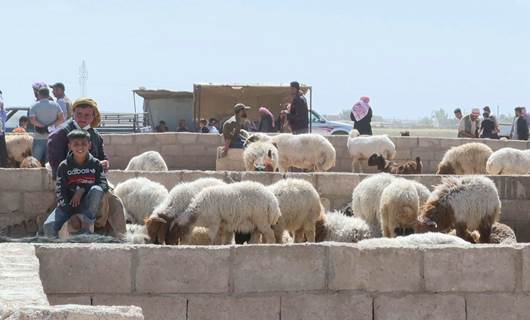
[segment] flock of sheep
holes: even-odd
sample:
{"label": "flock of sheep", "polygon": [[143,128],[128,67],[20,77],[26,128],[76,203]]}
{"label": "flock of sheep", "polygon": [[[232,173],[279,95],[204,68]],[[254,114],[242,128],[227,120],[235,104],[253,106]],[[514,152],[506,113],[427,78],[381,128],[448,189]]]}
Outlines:
{"label": "flock of sheep", "polygon": [[[421,173],[421,162],[419,158],[401,163],[393,162],[396,152],[395,144],[386,136],[359,136],[357,130],[352,130],[347,141],[347,147],[352,158],[352,169],[361,171],[361,161],[367,161],[383,172],[366,178],[352,190],[351,217],[343,212],[326,212],[317,191],[311,183],[298,179],[284,179],[269,186],[250,181],[229,183],[213,178],[202,178],[191,182],[179,183],[169,191],[162,185],[144,178],[129,179],[116,186],[115,193],[122,201],[126,210],[127,240],[136,243],[215,245],[232,243],[234,232],[251,233],[250,243],[270,243],[336,241],[342,242],[377,241],[398,241],[412,243],[516,243],[514,231],[499,222],[501,204],[495,184],[483,174],[530,174],[530,151],[504,148],[494,152],[484,143],[469,143],[448,149],[438,167],[437,174],[455,174],[463,177],[445,177],[432,191],[418,182],[389,174]],[[258,133],[251,134],[244,132],[245,144],[243,159],[246,171],[276,171],[285,172],[291,167],[313,171],[327,171],[335,166],[336,152],[332,144],[322,136],[314,134],[293,135],[289,134],[269,135]],[[161,155],[153,150],[131,158],[126,170],[167,171],[167,166]],[[20,138],[12,152],[19,152],[20,156],[10,155],[18,162],[24,161]]]}

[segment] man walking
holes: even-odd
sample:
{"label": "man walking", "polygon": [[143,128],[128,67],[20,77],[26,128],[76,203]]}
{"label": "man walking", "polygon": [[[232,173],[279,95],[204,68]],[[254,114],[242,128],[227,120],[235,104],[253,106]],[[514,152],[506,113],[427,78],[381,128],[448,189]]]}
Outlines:
{"label": "man walking", "polygon": [[287,113],[287,119],[291,128],[293,134],[299,134],[308,133],[308,127],[309,123],[308,114],[308,107],[307,102],[300,89],[300,85],[297,81],[290,82],[291,94],[293,98],[289,109]]}
{"label": "man walking", "polygon": [[516,107],[515,110],[515,116],[514,123],[512,129],[512,134],[511,139],[516,140],[528,140],[529,136],[528,122],[527,122],[524,111],[523,112],[524,107]]}
{"label": "man walking", "polygon": [[64,119],[68,119],[72,116],[71,103],[70,99],[65,95],[65,87],[63,83],[59,82],[58,82],[54,84],[49,87],[52,88],[52,92],[54,96],[56,99],[57,104],[60,106],[62,111],[63,111]]}
{"label": "man walking", "polygon": [[48,126],[57,126],[65,120],[60,106],[55,102],[49,100],[49,89],[46,87],[38,90],[38,95],[39,101],[30,108],[29,115],[30,121],[35,128],[35,132],[32,150],[32,155],[41,162],[43,167],[47,161],[47,143],[49,131]]}

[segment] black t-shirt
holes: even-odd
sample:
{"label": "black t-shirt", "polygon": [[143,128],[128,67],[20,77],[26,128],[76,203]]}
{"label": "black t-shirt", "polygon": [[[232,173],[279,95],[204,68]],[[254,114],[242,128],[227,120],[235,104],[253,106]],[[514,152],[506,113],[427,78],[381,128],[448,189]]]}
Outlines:
{"label": "black t-shirt", "polygon": [[493,130],[495,129],[495,123],[493,119],[489,118],[484,118],[482,122],[481,123],[481,127],[482,133],[481,137],[486,138],[491,138],[493,134]]}

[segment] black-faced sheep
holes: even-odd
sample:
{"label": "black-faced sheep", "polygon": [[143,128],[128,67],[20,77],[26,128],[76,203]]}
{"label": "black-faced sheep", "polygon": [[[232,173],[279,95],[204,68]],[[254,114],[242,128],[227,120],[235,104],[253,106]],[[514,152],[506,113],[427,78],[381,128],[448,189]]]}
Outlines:
{"label": "black-faced sheep", "polygon": [[321,215],[321,217],[316,223],[316,242],[331,241],[340,242],[355,243],[364,239],[368,239],[372,237],[368,224],[363,220],[357,217],[350,217],[345,215],[340,212],[334,211]]}
{"label": "black-faced sheep", "polygon": [[125,210],[126,221],[131,223],[140,224],[144,224],[144,219],[150,215],[156,207],[166,199],[168,195],[168,191],[162,184],[155,182],[143,177],[129,179],[118,184],[114,190],[114,194],[121,199]]}
{"label": "black-faced sheep", "polygon": [[247,143],[258,141],[266,141],[270,142],[277,147],[279,156],[278,168],[280,172],[285,172],[291,167],[310,170],[317,172],[327,171],[335,166],[336,158],[336,151],[332,144],[325,138],[321,135],[317,134],[305,134],[295,135],[283,133],[274,136],[270,136],[263,134],[253,134],[248,136]]}
{"label": "black-faced sheep", "polygon": [[361,160],[366,160],[375,153],[382,154],[387,159],[394,159],[396,152],[395,144],[386,135],[366,136],[359,136],[359,132],[354,128],[349,134],[347,142],[347,147],[351,157],[352,157],[352,172],[362,172]]}
{"label": "black-faced sheep", "polygon": [[262,234],[264,243],[275,243],[275,237],[271,225],[276,224],[281,215],[278,201],[272,192],[260,183],[246,181],[225,185],[208,187],[195,196],[185,212],[177,217],[173,222],[178,231],[178,237],[184,244],[188,243],[194,226],[207,227],[211,244],[229,244],[234,232],[250,233],[257,231]]}
{"label": "black-faced sheep", "polygon": [[482,143],[467,143],[462,145],[450,148],[445,154],[438,166],[437,174],[454,174],[458,175],[475,174],[486,174],[486,163],[493,152],[490,147]]}
{"label": "black-faced sheep", "polygon": [[310,182],[299,179],[283,179],[267,187],[277,198],[281,212],[281,216],[276,224],[272,226],[277,243],[282,243],[284,229],[295,234],[295,242],[302,242],[306,240],[309,242],[315,242],[315,223],[319,218],[323,209],[319,194]]}
{"label": "black-faced sheep", "polygon": [[264,141],[256,141],[258,142],[251,143],[247,145],[243,153],[243,159],[246,172],[247,171],[261,171],[276,172],[278,169],[278,164],[279,156],[277,148],[270,142]]}
{"label": "black-faced sheep", "polygon": [[525,175],[530,173],[530,150],[522,150],[511,148],[502,148],[492,153],[486,164],[486,170],[489,175]]}
{"label": "black-faced sheep", "polygon": [[168,168],[162,156],[158,152],[154,151],[147,151],[130,159],[125,171],[131,171],[135,170],[140,171],[168,171]]}
{"label": "black-faced sheep", "polygon": [[398,163],[391,161],[386,160],[384,156],[380,154],[376,153],[369,157],[368,162],[368,166],[376,166],[378,171],[383,172],[394,174],[421,174],[422,170],[422,163],[420,157],[416,157],[415,161],[409,161]]}
{"label": "black-faced sheep", "polygon": [[426,204],[422,207],[417,228],[417,232],[428,231],[448,232],[452,228],[456,229],[456,235],[472,243],[473,239],[469,233],[475,230],[479,231],[481,244],[490,242],[491,226],[498,221],[501,208],[501,204],[496,187],[492,180],[483,176],[468,176],[459,178],[455,177],[444,178],[441,184],[436,186]]}
{"label": "black-faced sheep", "polygon": [[201,178],[194,181],[177,184],[171,189],[167,197],[155,207],[150,216],[145,221],[150,239],[155,243],[161,244],[178,245],[178,230],[172,227],[172,223],[176,217],[184,212],[187,208],[194,196],[207,187],[216,186],[225,184],[222,180],[214,178]]}

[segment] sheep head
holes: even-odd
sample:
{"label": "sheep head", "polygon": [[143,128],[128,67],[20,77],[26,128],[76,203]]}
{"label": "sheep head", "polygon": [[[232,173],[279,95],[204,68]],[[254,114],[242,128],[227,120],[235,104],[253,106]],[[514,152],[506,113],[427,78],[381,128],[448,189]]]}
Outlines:
{"label": "sheep head", "polygon": [[386,164],[386,160],[383,155],[377,153],[373,153],[368,159],[368,166],[377,166],[378,170],[382,171],[385,168]]}
{"label": "sheep head", "polygon": [[454,226],[455,222],[455,218],[454,213],[451,207],[447,204],[443,204],[437,200],[427,202],[421,209],[421,212],[418,218],[418,222],[415,227],[416,231],[417,232],[421,233],[429,231],[434,232],[447,232]]}
{"label": "sheep head", "polygon": [[358,130],[354,129],[352,129],[349,134],[350,139],[351,138],[354,138],[360,136],[360,134]]}
{"label": "sheep head", "polygon": [[448,163],[440,163],[438,167],[437,174],[456,174],[456,172],[452,165]]}
{"label": "sheep head", "polygon": [[169,224],[169,219],[167,216],[160,214],[156,215],[152,215],[144,220],[148,235],[152,243],[157,244],[164,244],[166,241],[166,236],[168,232]]}
{"label": "sheep head", "polygon": [[273,160],[273,151],[269,148],[266,155],[258,158],[254,163],[255,172],[256,171],[262,171],[272,172],[274,171]]}

